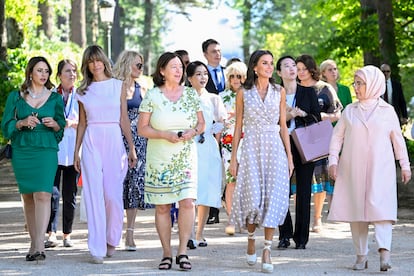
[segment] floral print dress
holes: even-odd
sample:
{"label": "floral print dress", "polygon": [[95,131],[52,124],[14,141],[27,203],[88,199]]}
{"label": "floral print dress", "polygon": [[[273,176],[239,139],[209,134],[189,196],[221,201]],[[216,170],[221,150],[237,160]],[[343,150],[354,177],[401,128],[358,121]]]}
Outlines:
{"label": "floral print dress", "polygon": [[[172,143],[164,139],[148,139],[146,158],[145,187],[145,202],[151,204],[170,204],[188,198],[197,199],[197,149],[194,139],[187,141],[176,143]],[[197,112],[201,110],[200,100],[193,88],[185,87],[182,95],[175,103],[169,100],[158,87],[148,90],[139,108],[140,113],[145,112],[151,113],[150,124],[155,130],[172,131],[177,132],[196,127],[197,121]]]}
{"label": "floral print dress", "polygon": [[[222,133],[221,144],[221,148],[222,158],[225,170],[226,183],[234,183],[236,180],[230,173],[228,169],[230,164],[232,149],[232,143],[234,132],[236,118],[235,114],[236,106],[236,93],[229,89],[219,94],[221,97],[225,107],[227,111],[227,118],[225,121],[225,125]],[[242,140],[240,140],[239,145],[238,155],[238,159],[240,159],[241,150]]]}

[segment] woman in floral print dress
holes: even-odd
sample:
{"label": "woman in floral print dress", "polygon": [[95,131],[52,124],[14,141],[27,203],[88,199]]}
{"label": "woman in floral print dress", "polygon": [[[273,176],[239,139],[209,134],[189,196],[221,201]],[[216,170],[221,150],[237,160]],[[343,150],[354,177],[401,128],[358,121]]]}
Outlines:
{"label": "woman in floral print dress", "polygon": [[[228,116],[225,122],[225,127],[222,133],[221,146],[222,159],[224,164],[226,185],[225,190],[225,204],[227,215],[230,216],[234,189],[235,189],[235,183],[236,179],[231,175],[228,169],[230,163],[232,148],[232,140],[234,132],[235,120],[236,93],[246,79],[247,67],[243,62],[235,62],[226,68],[226,83],[227,89],[220,94],[228,114]],[[225,229],[225,233],[232,236],[235,232],[235,227],[229,223]]]}
{"label": "woman in floral print dress", "polygon": [[146,161],[145,188],[145,203],[155,204],[155,219],[156,227],[163,249],[163,254],[159,269],[164,270],[171,269],[172,263],[171,236],[171,224],[170,211],[172,203],[179,202],[180,209],[178,218],[179,236],[179,245],[176,262],[181,270],[191,270],[191,265],[186,254],[186,246],[192,231],[195,213],[194,201],[197,197],[197,151],[194,136],[201,134],[206,129],[198,95],[194,89],[181,85],[184,80],[183,75],[184,65],[180,57],[176,53],[166,52],[160,56],[155,73],[153,75],[153,80],[156,87],[147,92],[139,108],[140,114],[138,125],[138,132],[142,136],[148,138]]}

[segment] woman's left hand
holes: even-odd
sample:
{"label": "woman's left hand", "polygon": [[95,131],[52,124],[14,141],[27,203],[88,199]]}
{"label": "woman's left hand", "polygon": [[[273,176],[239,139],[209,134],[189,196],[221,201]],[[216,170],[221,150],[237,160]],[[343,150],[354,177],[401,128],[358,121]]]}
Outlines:
{"label": "woman's left hand", "polygon": [[402,182],[405,184],[406,184],[410,181],[411,177],[411,171],[409,170],[402,170],[401,173]]}
{"label": "woman's left hand", "polygon": [[134,148],[130,150],[128,156],[128,163],[130,168],[134,168],[136,166],[137,160],[137,156],[135,150],[135,148]]}
{"label": "woman's left hand", "polygon": [[51,128],[55,128],[59,127],[56,121],[51,117],[45,117],[41,119],[42,123],[47,127]]}
{"label": "woman's left hand", "polygon": [[292,160],[289,160],[288,164],[289,172],[289,177],[291,177],[294,171],[294,164]]}
{"label": "woman's left hand", "polygon": [[194,136],[196,136],[196,131],[193,129],[188,129],[184,131],[181,137],[182,139],[186,141],[189,140],[193,139]]}

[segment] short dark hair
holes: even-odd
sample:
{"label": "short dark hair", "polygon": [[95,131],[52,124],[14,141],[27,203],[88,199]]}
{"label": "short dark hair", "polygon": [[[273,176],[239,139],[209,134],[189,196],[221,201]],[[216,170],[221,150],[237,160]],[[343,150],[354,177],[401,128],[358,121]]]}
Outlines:
{"label": "short dark hair", "polygon": [[194,76],[196,68],[200,66],[204,66],[208,73],[208,67],[202,62],[197,60],[197,61],[190,62],[187,66],[186,71],[187,77],[191,77]]}
{"label": "short dark hair", "polygon": [[303,54],[296,58],[296,64],[300,62],[301,62],[305,65],[306,69],[310,72],[311,76],[314,80],[319,81],[320,72],[316,62],[314,58],[311,56],[307,54]]}
{"label": "short dark hair", "polygon": [[178,54],[181,58],[182,57],[186,55],[190,55],[189,54],[186,50],[176,50],[174,53]]}
{"label": "short dark hair", "polygon": [[[159,58],[157,62],[156,69],[156,70],[152,75],[154,84],[158,87],[163,85],[165,84],[165,80],[161,73],[161,69],[165,68],[170,61],[176,57],[178,57],[182,65],[183,70],[185,68],[184,64],[181,58],[178,54],[171,52],[164,52]],[[184,81],[184,71],[183,73],[180,82],[181,83],[185,82]]]}
{"label": "short dark hair", "polygon": [[217,41],[213,39],[208,39],[202,43],[202,49],[203,53],[207,52],[207,50],[208,46],[212,44],[216,44],[220,45],[221,44]]}

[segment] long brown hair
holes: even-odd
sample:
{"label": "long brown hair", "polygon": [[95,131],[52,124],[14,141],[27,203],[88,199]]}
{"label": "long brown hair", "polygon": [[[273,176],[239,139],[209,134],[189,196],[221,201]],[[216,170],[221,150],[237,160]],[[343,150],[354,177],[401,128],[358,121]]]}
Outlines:
{"label": "long brown hair", "polygon": [[77,91],[80,95],[84,95],[89,86],[93,80],[93,74],[89,71],[88,64],[95,60],[100,61],[105,65],[104,73],[108,78],[112,77],[111,65],[110,61],[106,55],[101,47],[97,45],[91,45],[85,49],[82,60],[81,71],[83,78]]}
{"label": "long brown hair", "polygon": [[45,84],[45,88],[49,89],[53,88],[55,85],[50,81],[50,77],[52,74],[52,69],[49,63],[45,57],[41,56],[35,56],[37,57],[32,57],[29,61],[26,67],[25,74],[25,79],[23,83],[20,88],[21,93],[29,93],[27,89],[32,86],[32,80],[31,75],[33,71],[33,69],[37,63],[42,62],[46,63],[47,66],[49,71],[49,76]]}

